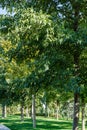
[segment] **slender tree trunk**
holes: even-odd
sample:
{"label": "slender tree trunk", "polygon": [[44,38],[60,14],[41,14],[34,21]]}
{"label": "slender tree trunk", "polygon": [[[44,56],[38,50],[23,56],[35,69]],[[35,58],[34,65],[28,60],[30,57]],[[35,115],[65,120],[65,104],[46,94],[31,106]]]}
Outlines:
{"label": "slender tree trunk", "polygon": [[45,102],[45,117],[47,117],[47,102]]}
{"label": "slender tree trunk", "polygon": [[[78,79],[79,75],[79,59],[80,55],[78,51],[78,46],[76,46],[76,51],[74,53],[74,58],[73,56],[74,60],[75,67],[74,70],[75,70],[74,73],[75,79],[77,82],[75,88],[76,86],[74,94],[74,111],[73,124],[73,130],[78,130],[79,128],[78,129],[79,117],[79,94],[78,89],[79,87],[77,79]],[[77,30],[76,28],[75,32]]]}
{"label": "slender tree trunk", "polygon": [[27,106],[26,111],[26,117],[29,118],[29,108]]}
{"label": "slender tree trunk", "polygon": [[[79,86],[77,81],[76,88],[74,89],[76,89],[74,93],[74,110],[73,123],[73,130],[78,130],[79,128],[78,129],[79,117],[79,97],[78,88]],[[75,75],[74,75],[76,79],[78,78],[79,74],[79,55],[77,50],[74,55],[74,59],[75,69]]]}
{"label": "slender tree trunk", "polygon": [[55,115],[55,111],[53,107],[53,118]]}
{"label": "slender tree trunk", "polygon": [[57,121],[59,118],[59,110],[58,106],[56,111]]}
{"label": "slender tree trunk", "polygon": [[35,104],[35,95],[33,93],[32,98],[32,116],[33,124],[33,128],[36,128],[36,117]]}
{"label": "slender tree trunk", "polygon": [[78,130],[78,126],[79,118],[79,94],[78,93],[74,93],[74,110],[73,123],[73,130]]}
{"label": "slender tree trunk", "polygon": [[2,118],[6,118],[7,117],[6,104],[4,102],[2,105]]}
{"label": "slender tree trunk", "polygon": [[47,102],[47,92],[45,90],[44,94],[45,98],[45,116],[46,118],[48,114],[47,107],[48,109]]}
{"label": "slender tree trunk", "polygon": [[50,109],[48,107],[47,111],[48,109],[48,117],[50,117]]}
{"label": "slender tree trunk", "polygon": [[24,121],[24,104],[22,102],[21,107],[20,111],[21,109],[21,121]]}
{"label": "slender tree trunk", "polygon": [[57,99],[56,106],[56,115],[58,121],[59,118],[59,103]]}
{"label": "slender tree trunk", "polygon": [[85,104],[83,100],[82,103],[82,130],[85,130]]}
{"label": "slender tree trunk", "polygon": [[57,107],[57,121],[59,118],[58,111],[59,111]]}

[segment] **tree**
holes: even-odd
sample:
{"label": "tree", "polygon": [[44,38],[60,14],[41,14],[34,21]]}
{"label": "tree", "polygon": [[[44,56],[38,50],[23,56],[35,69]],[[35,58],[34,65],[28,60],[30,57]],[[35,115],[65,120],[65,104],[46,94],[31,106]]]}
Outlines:
{"label": "tree", "polygon": [[[62,16],[61,16],[64,21],[65,21],[64,25],[64,29],[68,31],[68,33],[69,35],[66,34],[66,38],[64,38],[64,43],[62,47],[63,48],[65,47],[68,52],[69,50],[72,55],[73,59],[73,64],[75,65],[74,69],[74,73],[75,79],[77,83],[76,84],[78,85],[75,85],[74,98],[74,113],[73,126],[73,130],[77,130],[78,128],[78,121],[79,117],[78,119],[79,113],[78,115],[79,111],[79,93],[78,89],[79,89],[78,81],[77,81],[79,77],[79,69],[80,63],[79,59],[82,51],[85,47],[86,44],[85,43],[86,39],[84,39],[83,34],[85,37],[86,33],[84,35],[84,29],[82,34],[81,32],[82,32],[80,27],[82,18],[84,18],[85,15],[86,17],[86,11],[84,11],[83,6],[84,5],[85,10],[86,8],[85,4],[86,6],[85,0],[84,2],[82,1],[83,2],[75,1],[63,1],[61,0],[59,1],[61,5],[59,8],[59,12],[60,12]],[[82,16],[80,15],[81,13],[82,15]],[[68,28],[70,30],[67,30]],[[70,36],[70,37],[67,36],[71,35]],[[71,34],[69,33],[72,32]],[[65,40],[66,39],[68,40]]]}
{"label": "tree", "polygon": [[87,50],[86,52],[87,48],[85,48],[85,49],[82,53],[80,59],[81,64],[80,69],[81,85],[81,88],[82,90],[80,94],[81,99],[82,113],[82,130],[85,130],[85,117],[86,113],[85,112],[85,108],[87,100],[87,97],[86,99],[87,95],[86,93],[87,93],[86,83],[87,85],[87,80],[86,76],[87,74],[86,70],[87,68],[86,64],[87,58]]}
{"label": "tree", "polygon": [[[26,72],[24,79],[22,78],[23,79],[22,84],[25,87],[32,87],[32,93],[35,97],[34,93],[36,92],[38,84],[39,84],[39,76],[44,70],[45,72],[45,67],[43,63],[41,70],[39,69],[36,68],[37,62],[38,64],[38,59],[43,59],[44,57],[44,48],[46,48],[46,44],[51,43],[52,41],[53,34],[53,30],[52,25],[51,27],[52,21],[48,18],[51,17],[47,15],[42,13],[42,11],[38,12],[35,11],[31,8],[29,8],[24,10],[19,10],[14,16],[14,20],[13,25],[10,30],[9,26],[8,28],[9,32],[7,34],[7,38],[9,42],[8,41],[9,46],[7,50],[4,52],[8,55],[5,55],[11,58],[10,59],[12,64],[16,64],[15,62],[16,60],[17,64],[22,65],[20,64],[30,67],[30,72],[28,69],[28,73]],[[4,47],[5,45],[2,40],[2,46]],[[20,72],[17,76],[17,78],[20,77]],[[13,70],[11,69],[12,72],[15,69],[15,68]],[[42,64],[40,61],[39,64],[41,63]],[[37,69],[37,71],[35,70]],[[35,104],[34,102],[33,104]],[[34,121],[35,123],[35,120]],[[35,125],[34,126],[35,128]]]}

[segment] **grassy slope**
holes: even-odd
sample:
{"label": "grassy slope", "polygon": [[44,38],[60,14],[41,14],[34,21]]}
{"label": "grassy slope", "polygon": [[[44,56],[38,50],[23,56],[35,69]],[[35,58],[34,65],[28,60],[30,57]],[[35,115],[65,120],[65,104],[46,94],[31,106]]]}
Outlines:
{"label": "grassy slope", "polygon": [[61,120],[57,121],[53,119],[39,118],[37,118],[37,128],[35,129],[32,128],[32,121],[29,117],[29,119],[25,118],[26,119],[22,122],[20,121],[20,117],[16,116],[13,117],[12,115],[11,117],[9,117],[5,119],[0,119],[0,123],[2,123],[10,128],[12,129],[10,130],[71,130],[72,128],[72,122],[71,121],[67,121]]}

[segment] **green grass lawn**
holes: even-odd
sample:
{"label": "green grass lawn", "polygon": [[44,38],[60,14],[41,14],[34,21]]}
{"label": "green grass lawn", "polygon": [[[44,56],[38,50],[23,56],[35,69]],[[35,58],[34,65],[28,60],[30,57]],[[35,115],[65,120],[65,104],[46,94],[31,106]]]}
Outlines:
{"label": "green grass lawn", "polygon": [[72,130],[72,122],[71,121],[59,120],[57,121],[54,119],[43,118],[41,117],[42,118],[38,117],[37,120],[37,128],[35,129],[32,128],[32,122],[31,118],[27,119],[29,118],[25,118],[23,122],[20,121],[20,117],[18,116],[9,116],[11,117],[7,117],[6,119],[0,119],[0,123],[1,123],[7,126],[12,130]]}

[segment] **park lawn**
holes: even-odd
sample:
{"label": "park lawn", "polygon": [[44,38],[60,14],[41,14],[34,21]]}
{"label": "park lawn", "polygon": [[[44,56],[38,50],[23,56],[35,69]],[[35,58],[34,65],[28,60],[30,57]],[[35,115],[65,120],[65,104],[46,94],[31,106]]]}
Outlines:
{"label": "park lawn", "polygon": [[9,117],[5,118],[7,119],[0,119],[0,123],[4,124],[5,125],[11,129],[12,130],[71,130],[72,128],[72,122],[70,121],[62,120],[58,120],[58,121],[54,119],[51,119],[40,117],[37,118],[37,128],[35,129],[32,128],[32,122],[31,118],[27,119],[29,118],[25,118],[23,122],[20,121],[20,117],[18,116],[11,116]]}

